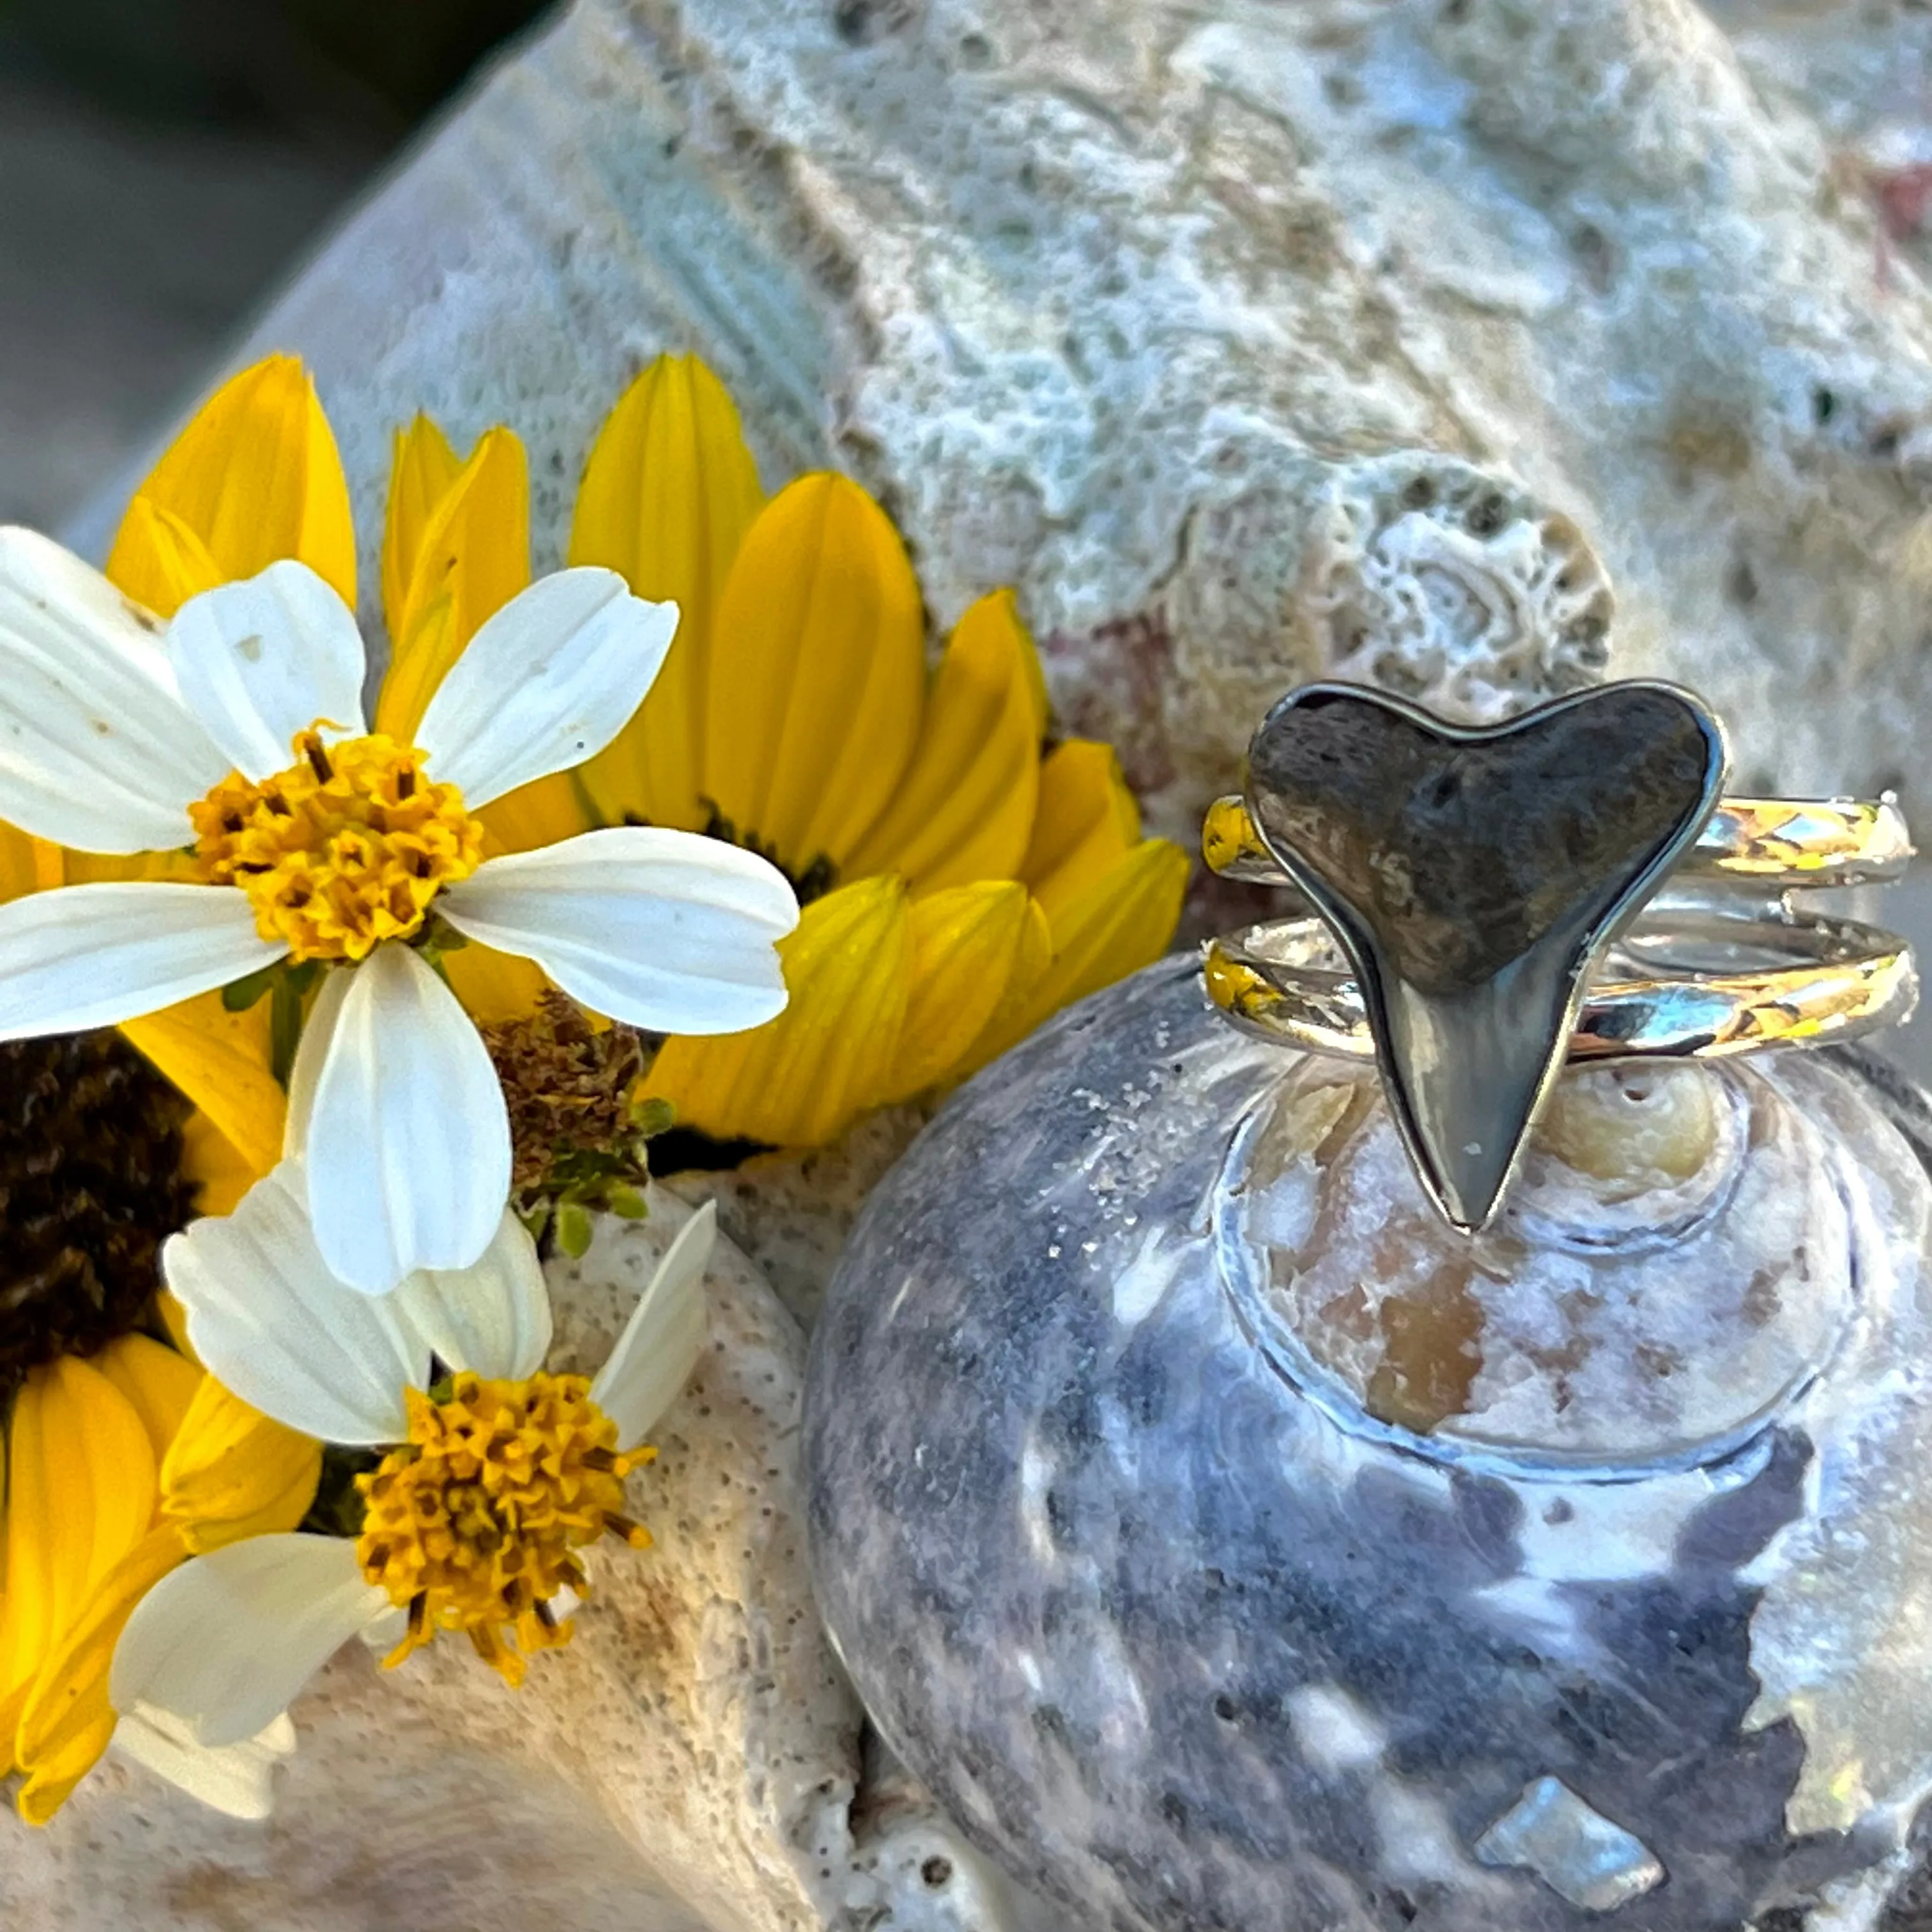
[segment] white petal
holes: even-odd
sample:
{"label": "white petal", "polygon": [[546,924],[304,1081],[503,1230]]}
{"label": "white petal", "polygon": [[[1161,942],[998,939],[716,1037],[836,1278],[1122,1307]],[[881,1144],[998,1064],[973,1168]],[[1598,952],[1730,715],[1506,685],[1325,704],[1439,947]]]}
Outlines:
{"label": "white petal", "polygon": [[394,1296],[411,1324],[447,1366],[494,1378],[523,1379],[541,1368],[552,1339],[552,1315],[548,1292],[532,1240],[520,1222],[506,1208],[502,1214],[496,1234],[478,1262],[464,1270],[423,1270],[406,1278]]}
{"label": "white petal", "polygon": [[258,1736],[282,1714],[312,1674],[345,1642],[391,1606],[387,1592],[364,1580],[350,1540],[290,1532],[251,1538],[190,1560],[165,1576],[136,1605],[117,1643],[110,1676],[110,1698],[118,1712],[151,1704],[182,1720],[196,1743],[218,1748]]}
{"label": "white petal", "polygon": [[782,872],[755,854],[696,834],[662,828],[625,826],[592,831],[537,850],[492,859],[441,897],[439,906],[452,924],[477,941],[535,959],[566,992],[598,1012],[653,1030],[693,1035],[732,1033],[764,1024],[783,1010],[787,995],[774,944],[797,923],[797,901]]}
{"label": "white petal", "polygon": [[119,1716],[112,1739],[114,1749],[216,1811],[238,1820],[256,1822],[271,1816],[274,1807],[273,1771],[280,1761],[292,1755],[297,1746],[294,1727],[284,1713],[254,1737],[218,1748],[199,1744],[184,1722],[155,1706],[143,1702]]}
{"label": "white petal", "polygon": [[28,895],[0,906],[0,1040],[22,1039],[117,1023],[227,983],[273,963],[286,955],[286,944],[262,940],[247,896],[231,887],[144,882],[101,883],[62,887]]}
{"label": "white petal", "polygon": [[283,1150],[288,1158],[298,1158],[304,1154],[309,1122],[313,1113],[315,1090],[353,974],[351,968],[325,968],[323,979],[304,1021],[290,1076]]}
{"label": "white petal", "polygon": [[494,614],[478,631],[430,698],[416,736],[436,781],[454,784],[472,809],[530,781],[580,764],[610,742],[636,710],[658,671],[678,622],[675,604],[649,602],[632,596],[622,578],[609,569],[579,566],[539,579]]}
{"label": "white petal", "polygon": [[386,1656],[403,1641],[408,1628],[407,1606],[392,1606],[376,1617],[358,1633],[361,1641],[379,1657]]}
{"label": "white petal", "polygon": [[230,764],[182,702],[157,637],[159,622],[131,603],[90,566],[35,532],[0,528],[0,818],[47,839],[92,851],[126,853],[181,846],[194,836],[185,808],[226,775]]}
{"label": "white petal", "polygon": [[591,1386],[591,1398],[616,1422],[620,1447],[635,1447],[672,1402],[688,1378],[704,1342],[706,1310],[702,1284],[716,1237],[716,1203],[707,1201],[686,1223],[654,1272],[610,1355]]}
{"label": "white petal", "polygon": [[496,1234],[510,1184],[511,1150],[507,1115],[494,1067],[474,1025],[448,988],[411,948],[388,942],[353,971],[316,1083],[304,1144],[308,1198],[321,1254],[342,1280],[369,1294],[386,1294],[417,1269],[460,1269],[477,1262]]}
{"label": "white petal", "polygon": [[224,584],[193,597],[182,606],[167,629],[167,651],[182,697],[232,765],[253,779],[265,778],[289,766],[293,736],[324,720],[350,736],[363,731],[362,692],[366,666],[363,643],[353,615],[334,590],[303,562],[284,559],[252,578]]}
{"label": "white petal", "polygon": [[407,1434],[404,1388],[427,1386],[430,1348],[395,1299],[362,1294],[335,1279],[319,1253],[305,1203],[301,1165],[286,1160],[245,1195],[230,1216],[199,1219],[166,1243],[162,1260],[166,1282],[186,1307],[190,1341],[205,1366],[237,1394],[280,1422],[323,1441],[362,1445],[394,1444]]}

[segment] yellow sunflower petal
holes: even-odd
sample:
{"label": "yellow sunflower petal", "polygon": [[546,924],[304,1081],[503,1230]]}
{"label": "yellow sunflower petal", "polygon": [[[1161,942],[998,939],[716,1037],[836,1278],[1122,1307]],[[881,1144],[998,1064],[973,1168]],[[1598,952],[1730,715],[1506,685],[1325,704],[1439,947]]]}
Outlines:
{"label": "yellow sunflower petal", "polygon": [[261,1174],[214,1125],[206,1114],[197,1108],[182,1127],[182,1172],[195,1184],[194,1211],[206,1216],[231,1214]]}
{"label": "yellow sunflower petal", "polygon": [[199,1364],[199,1358],[194,1352],[187,1333],[188,1318],[186,1308],[172,1292],[163,1288],[156,1296],[157,1309],[170,1340],[185,1359]]}
{"label": "yellow sunflower petal", "polygon": [[73,884],[110,881],[194,882],[201,876],[192,855],[179,850],[123,855],[98,854],[66,850],[62,853],[62,883]]}
{"label": "yellow sunflower petal", "polygon": [[1036,819],[1019,874],[1046,908],[1050,918],[1084,892],[1119,861],[1140,838],[1139,812],[1111,746],[1094,741],[1072,740],[1059,745],[1042,763]]}
{"label": "yellow sunflower petal", "polygon": [[438,684],[484,621],[530,584],[527,460],[520,440],[506,428],[486,430],[424,523],[409,568],[400,616],[392,625],[392,658],[377,701],[375,728],[409,743]]}
{"label": "yellow sunflower petal", "polygon": [[1060,1009],[1150,963],[1164,952],[1178,921],[1190,868],[1186,854],[1170,842],[1151,838],[1142,842],[1099,878],[1048,915],[1054,944],[1053,960],[1028,1001],[1016,1038]]}
{"label": "yellow sunflower petal", "polygon": [[702,790],[741,834],[754,834],[796,877],[823,856],[840,865],[896,790],[919,740],[926,683],[920,591],[899,538],[883,512],[858,485],[841,476],[818,473],[795,482],[769,504],[747,533],[721,598],[710,653]]}
{"label": "yellow sunflower petal", "polygon": [[16,1798],[19,1815],[29,1824],[46,1824],[105,1750],[113,1732],[116,1716],[108,1700],[108,1685],[115,1646],[135,1605],[188,1554],[178,1534],[164,1526],[148,1533],[101,1580],[41,1670],[20,1715],[16,1756],[28,1777]]}
{"label": "yellow sunflower petal", "polygon": [[0,1761],[11,1756],[20,1715],[42,1666],[100,1580],[148,1530],[154,1506],[157,1461],[142,1416],[106,1376],[74,1358],[64,1358],[29,1376],[16,1396],[10,1425],[4,1594],[0,1594]]}
{"label": "yellow sunflower petal", "polygon": [[0,903],[65,883],[64,857],[61,848],[0,821]]}
{"label": "yellow sunflower petal", "polygon": [[952,1069],[950,1078],[955,1082],[970,1076],[1017,1042],[1030,1028],[1036,992],[1052,964],[1052,934],[1043,908],[1029,895],[1006,987],[986,1025]]}
{"label": "yellow sunflower petal", "polygon": [[165,616],[170,616],[190,598],[224,581],[223,570],[200,536],[181,518],[142,495],[137,495],[129,505],[117,537],[110,568],[117,582],[140,602]]}
{"label": "yellow sunflower petal", "polygon": [[603,817],[614,824],[628,814],[658,824],[699,830],[707,818],[700,800],[710,657],[716,612],[732,561],[765,500],[735,406],[718,380],[694,356],[664,356],[655,360],[632,385],[602,426],[586,465],[571,532],[569,562],[616,569],[640,597],[676,601],[681,614],[674,645],[640,712],[614,742],[585,767],[585,779]]}
{"label": "yellow sunflower petal", "polygon": [[526,1016],[535,1011],[539,996],[551,983],[538,965],[526,957],[505,953],[476,941],[444,956],[442,962],[449,983],[465,1010],[480,1024],[489,1024]]}
{"label": "yellow sunflower petal", "polygon": [[1036,742],[1046,736],[1050,715],[1049,695],[1040,655],[1030,634],[1019,622],[1016,609],[1014,617],[1024,641],[1023,664],[1034,719]]}
{"label": "yellow sunflower petal", "polygon": [[210,1376],[203,1376],[160,1467],[161,1511],[190,1552],[201,1553],[247,1537],[292,1529],[302,1520],[315,1495],[321,1467],[321,1445],[261,1414]]}
{"label": "yellow sunflower petal", "polygon": [[849,866],[855,874],[896,870],[920,893],[981,880],[1012,878],[1028,850],[1039,794],[1040,720],[1036,696],[1037,662],[1009,590],[982,598],[967,611],[952,633],[926,708],[923,730],[911,765],[880,820],[850,855]]}
{"label": "yellow sunflower petal", "polygon": [[808,904],[796,931],[778,946],[790,998],[778,1019],[751,1032],[715,1038],[675,1037],[667,1042],[646,1077],[645,1092],[671,1102],[679,1122],[722,1138],[742,1136],[782,1145],[814,1145],[831,1140],[860,1112],[882,1101],[888,1090],[906,1009],[910,944],[904,887],[896,877],[861,880]]}
{"label": "yellow sunflower petal", "polygon": [[913,904],[909,914],[909,992],[898,1050],[882,1098],[898,1099],[919,1093],[956,1070],[1006,1000],[1016,967],[1023,964],[1030,903],[1025,887],[1014,880],[992,880],[938,892]]}
{"label": "yellow sunflower petal", "polygon": [[437,424],[419,412],[407,429],[394,432],[382,565],[384,616],[392,640],[401,636],[408,590],[431,516],[460,475],[463,465]]}
{"label": "yellow sunflower petal", "polygon": [[[254,575],[276,559],[293,557],[308,564],[353,608],[356,602],[355,544],[348,489],[333,436],[309,375],[297,358],[275,355],[239,373],[208,399],[161,458],[137,493],[153,509],[178,520],[203,547],[225,580]],[[122,590],[164,616],[172,616],[180,600],[169,570],[158,566],[152,525],[145,512],[138,523],[124,524],[110,555],[106,573]]]}
{"label": "yellow sunflower petal", "polygon": [[270,1003],[265,998],[241,1013],[224,1009],[219,993],[212,992],[123,1024],[123,1034],[205,1114],[213,1126],[257,1174],[266,1174],[280,1157],[286,1097],[271,1071]]}
{"label": "yellow sunflower petal", "polygon": [[456,633],[458,616],[455,597],[446,592],[415,607],[404,606],[407,628],[394,625],[390,627],[391,658],[379,692],[374,729],[410,740],[436,686],[461,652]]}
{"label": "yellow sunflower petal", "polygon": [[131,1334],[117,1337],[95,1360],[94,1365],[130,1402],[141,1420],[158,1468],[206,1376],[201,1370],[170,1348],[145,1334]]}
{"label": "yellow sunflower petal", "polygon": [[524,851],[556,842],[596,827],[604,822],[582,785],[583,772],[580,769],[554,773],[517,788],[482,808],[477,814],[491,844],[487,848],[490,853]]}
{"label": "yellow sunflower petal", "polygon": [[6,902],[40,889],[35,850],[36,842],[31,836],[0,823],[0,903]]}

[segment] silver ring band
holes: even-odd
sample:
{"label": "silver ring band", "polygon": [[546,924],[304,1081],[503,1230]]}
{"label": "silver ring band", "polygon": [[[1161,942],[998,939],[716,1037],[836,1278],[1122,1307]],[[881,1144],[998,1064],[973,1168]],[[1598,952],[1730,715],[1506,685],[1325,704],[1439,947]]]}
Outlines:
{"label": "silver ring band", "polygon": [[[1570,1063],[1640,1057],[1718,1058],[1786,1043],[1840,1042],[1903,1022],[1916,1000],[1917,979],[1911,948],[1896,935],[1859,922],[1800,916],[1784,922],[1739,920],[1713,914],[1695,925],[1687,919],[1627,932],[1604,962],[1610,976],[1589,986],[1566,1046]],[[1359,984],[1326,924],[1313,916],[1262,925],[1209,943],[1203,956],[1205,982],[1215,1004],[1243,1031],[1308,1052],[1372,1060],[1377,1052]],[[1706,956],[1696,963],[1685,956],[1702,940]]]}

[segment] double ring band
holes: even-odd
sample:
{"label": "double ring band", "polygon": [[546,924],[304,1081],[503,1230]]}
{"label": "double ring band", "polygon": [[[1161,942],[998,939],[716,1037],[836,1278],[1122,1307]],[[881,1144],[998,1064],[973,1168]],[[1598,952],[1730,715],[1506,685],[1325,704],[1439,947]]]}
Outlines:
{"label": "double ring band", "polygon": [[1282,918],[1211,942],[1203,974],[1212,1000],[1241,1031],[1304,1052],[1374,1060],[1417,1174],[1445,1219],[1474,1232],[1492,1214],[1564,1064],[1640,1057],[1714,1057],[1850,1037],[1907,1018],[1917,996],[1912,949],[1894,934],[1820,912],[1810,895],[1898,878],[1913,855],[1905,823],[1892,799],[1792,800],[1722,796],[1727,752],[1721,725],[1698,698],[1674,686],[1633,680],[1574,694],[1496,727],[1465,728],[1360,686],[1316,684],[1290,694],[1264,719],[1250,747],[1248,789],[1210,806],[1203,828],[1203,856],[1219,875],[1286,890]]}

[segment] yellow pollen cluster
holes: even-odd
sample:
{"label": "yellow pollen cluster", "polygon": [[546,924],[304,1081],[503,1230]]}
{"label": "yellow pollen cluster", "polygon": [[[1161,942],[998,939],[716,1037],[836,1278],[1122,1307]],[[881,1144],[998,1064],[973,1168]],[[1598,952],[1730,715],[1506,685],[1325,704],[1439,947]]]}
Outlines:
{"label": "yellow pollen cluster", "polygon": [[482,859],[482,829],[466,811],[458,789],[424,778],[421,752],[379,734],[327,745],[314,728],[296,735],[290,768],[257,784],[236,773],[190,808],[201,874],[212,884],[238,886],[248,894],[262,938],[286,941],[294,959],[362,960],[383,939],[408,938],[418,930],[438,890],[472,873]]}
{"label": "yellow pollen cluster", "polygon": [[522,1682],[527,1654],[568,1642],[572,1624],[555,1618],[548,1604],[566,1585],[581,1596],[589,1586],[574,1551],[608,1532],[640,1549],[651,1541],[647,1532],[622,1514],[622,1478],[656,1456],[649,1447],[618,1454],[615,1424],[590,1398],[586,1378],[541,1373],[520,1382],[458,1375],[444,1400],[407,1391],[410,1439],[356,1482],[365,1502],[365,1522],[356,1550],[364,1576],[410,1612],[406,1636],[385,1662],[393,1666],[443,1629],[466,1630],[477,1652],[514,1686]]}

